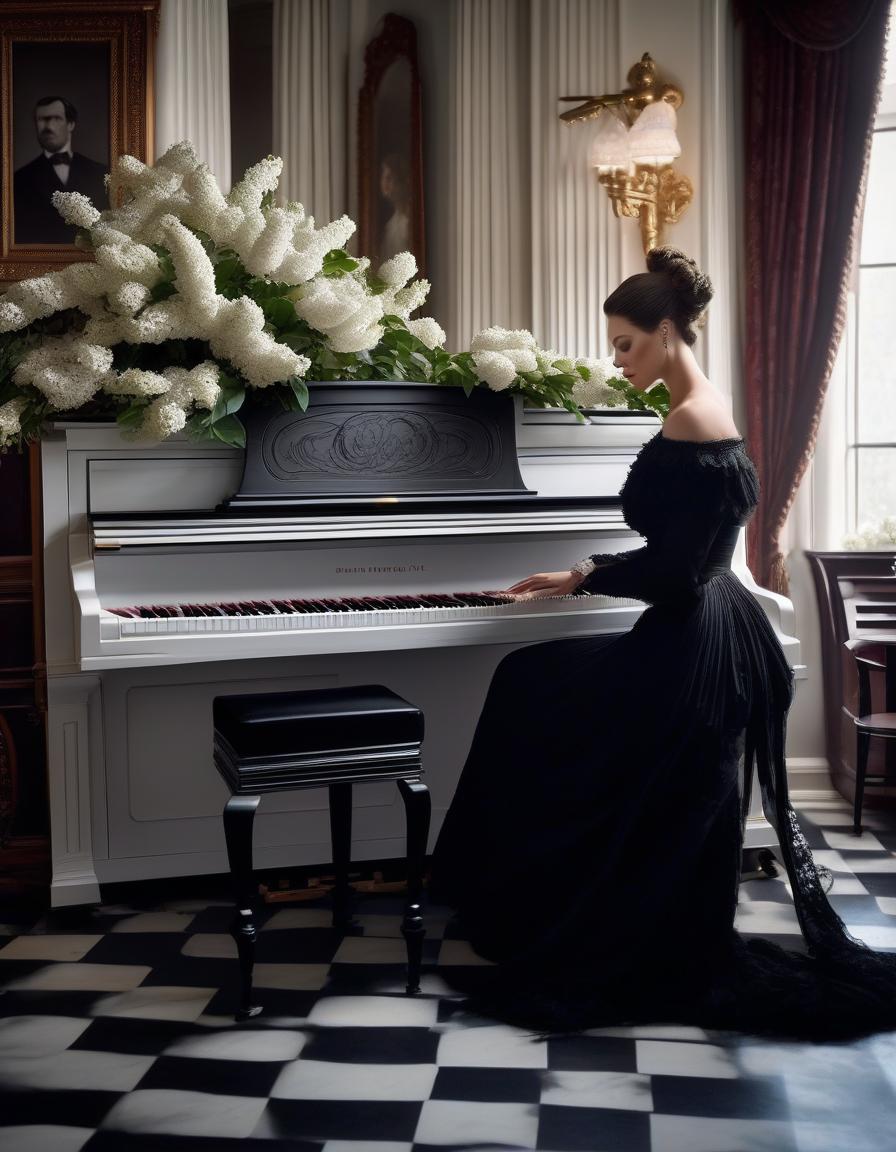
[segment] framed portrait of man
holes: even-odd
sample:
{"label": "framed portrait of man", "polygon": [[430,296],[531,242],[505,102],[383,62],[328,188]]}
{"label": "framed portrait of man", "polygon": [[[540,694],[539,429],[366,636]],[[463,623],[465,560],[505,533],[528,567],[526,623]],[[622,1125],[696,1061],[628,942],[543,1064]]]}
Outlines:
{"label": "framed portrait of man", "polygon": [[368,45],[365,52],[365,72],[358,105],[359,248],[375,265],[402,251],[413,252],[420,272],[425,272],[425,251],[421,114],[422,98],[416,46],[416,30],[411,20],[388,13],[377,36]]}
{"label": "framed portrait of man", "polygon": [[76,229],[66,224],[51,203],[54,191],[76,192],[86,196],[100,209],[108,207],[106,176],[115,157],[125,152],[143,159],[152,155],[153,54],[160,0],[144,2],[81,0],[6,0],[0,7],[0,137],[2,144],[2,213],[0,217],[0,279],[8,280],[37,275],[84,256],[75,245]]}

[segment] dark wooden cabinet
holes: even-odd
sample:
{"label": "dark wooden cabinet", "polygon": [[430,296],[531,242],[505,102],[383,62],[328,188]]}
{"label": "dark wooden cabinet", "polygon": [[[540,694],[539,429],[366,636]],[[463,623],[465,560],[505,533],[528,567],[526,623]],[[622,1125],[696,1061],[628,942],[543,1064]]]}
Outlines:
{"label": "dark wooden cabinet", "polygon": [[[855,793],[856,761],[855,717],[858,712],[858,679],[854,659],[844,645],[850,639],[880,636],[896,639],[896,552],[886,551],[807,552],[816,592],[819,612],[823,673],[826,747],[833,784],[844,797],[852,801]],[[868,769],[869,774],[886,774],[893,783],[865,788],[870,805],[896,802],[896,746],[873,740]],[[884,684],[882,675],[872,679],[873,700],[877,711],[884,708]]]}
{"label": "dark wooden cabinet", "polygon": [[0,895],[40,888],[49,885],[49,827],[46,776],[46,677],[43,636],[42,549],[39,446],[34,446],[20,454],[13,449],[0,457]]}

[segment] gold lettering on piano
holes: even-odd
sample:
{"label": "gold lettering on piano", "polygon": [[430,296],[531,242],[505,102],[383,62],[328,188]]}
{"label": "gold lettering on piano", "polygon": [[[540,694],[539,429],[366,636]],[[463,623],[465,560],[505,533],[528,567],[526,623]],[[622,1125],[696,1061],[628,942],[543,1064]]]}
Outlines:
{"label": "gold lettering on piano", "polygon": [[371,574],[394,573],[423,572],[426,567],[421,564],[407,564],[401,565],[335,567],[335,574]]}

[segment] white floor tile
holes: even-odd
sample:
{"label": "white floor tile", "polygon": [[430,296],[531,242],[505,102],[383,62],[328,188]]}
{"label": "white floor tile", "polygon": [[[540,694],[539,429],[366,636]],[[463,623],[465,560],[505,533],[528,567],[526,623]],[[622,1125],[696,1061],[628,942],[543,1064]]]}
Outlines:
{"label": "white floor tile", "polygon": [[414,1027],[429,1028],[436,1024],[438,1012],[438,1001],[434,998],[387,996],[335,996],[320,998],[312,1007],[307,1020],[312,1024],[357,1027]]}
{"label": "white floor tile", "polygon": [[838,850],[828,849],[826,850],[813,850],[813,855],[817,863],[837,871],[848,873],[853,872],[860,875],[864,873],[891,873],[896,872],[896,856],[889,854],[882,856],[869,854],[865,855],[861,850],[855,850],[856,855],[845,857],[840,853],[846,849]]}
{"label": "white floor tile", "polygon": [[795,1121],[793,1125],[798,1152],[883,1152],[892,1134],[892,1130],[883,1134],[878,1131],[865,1131],[853,1124],[824,1123],[815,1121]]}
{"label": "white floor tile", "polygon": [[409,1143],[380,1141],[367,1141],[333,1140],[325,1143],[322,1148],[322,1152],[412,1152],[413,1145]]}
{"label": "white floor tile", "polygon": [[345,937],[333,957],[333,963],[364,964],[403,964],[407,962],[407,949],[403,939],[384,939],[361,937]]}
{"label": "white floor tile", "polygon": [[548,1072],[544,1079],[541,1095],[541,1104],[591,1108],[600,1108],[642,1111],[652,1111],[651,1076],[636,1073],[575,1071]]}
{"label": "white floor tile", "polygon": [[538,1106],[515,1103],[463,1102],[447,1100],[427,1100],[423,1105],[415,1136],[415,1144],[449,1145],[471,1145],[490,1144],[509,1145],[515,1148],[534,1148],[537,1140],[538,1120]]}
{"label": "white floor tile", "polygon": [[262,931],[285,929],[310,928],[330,928],[332,924],[332,911],[324,908],[285,908],[276,912],[262,927]]}
{"label": "white floor tile", "polygon": [[323,964],[256,963],[253,970],[253,987],[292,990],[319,990],[326,983],[329,973],[329,965]]}
{"label": "white floor tile", "polygon": [[738,1069],[730,1053],[726,1049],[709,1044],[683,1043],[672,1041],[640,1040],[636,1040],[636,1059],[638,1072],[649,1074],[659,1074],[695,1077],[725,1078],[730,1079],[738,1078]]}
{"label": "white floor tile", "polygon": [[236,960],[238,956],[236,942],[229,934],[219,933],[196,933],[185,936],[181,951],[183,955],[202,958],[231,958]]}
{"label": "white floor tile", "polygon": [[437,1073],[437,1066],[425,1064],[393,1065],[374,1063],[342,1063],[301,1059],[284,1067],[270,1092],[270,1097],[302,1100],[389,1101],[422,1101],[429,1098]]}
{"label": "white floor tile", "polygon": [[754,900],[746,904],[739,904],[735,921],[735,926],[738,931],[757,934],[765,932],[772,934],[792,934],[800,931],[795,908],[791,903]]}
{"label": "white floor tile", "polygon": [[[653,1114],[650,1119],[651,1152],[781,1152],[792,1145],[792,1129],[788,1121],[748,1120]],[[845,1148],[839,1152],[848,1152]]]}
{"label": "white floor tile", "polygon": [[859,838],[851,832],[823,829],[822,834],[829,848],[840,851],[871,851],[882,852],[887,851],[871,831],[865,830]]}
{"label": "white floor tile", "polygon": [[149,986],[116,996],[106,997],[94,1003],[90,1012],[96,1016],[114,1016],[172,1020],[196,1020],[218,989],[174,986]]}
{"label": "white floor tile", "polygon": [[0,1152],[47,1152],[51,1149],[55,1152],[79,1152],[94,1133],[94,1129],[59,1125],[36,1125],[27,1125],[0,1127]]}
{"label": "white floor tile", "polygon": [[29,960],[78,961],[103,938],[101,934],[89,935],[64,934],[60,935],[23,935],[16,938],[0,950],[0,960]]}
{"label": "white floor tile", "polygon": [[0,1060],[0,1079],[7,1088],[53,1090],[98,1090],[128,1092],[133,1090],[155,1061],[155,1056],[78,1050],[59,1052],[49,1056],[32,1057]]}
{"label": "white floor tile", "polygon": [[0,1019],[0,1060],[45,1056],[64,1051],[76,1040],[90,1024],[90,1020],[85,1018],[44,1015],[20,1015]]}
{"label": "white floor tile", "polygon": [[883,925],[851,924],[847,923],[847,927],[852,934],[873,948],[889,950],[896,949],[896,925]]}
{"label": "white floor tile", "polygon": [[229,1137],[235,1139],[246,1137],[252,1132],[267,1104],[267,1097],[243,1097],[167,1089],[146,1089],[132,1092],[118,1100],[103,1122],[101,1128],[139,1133]]}
{"label": "white floor tile", "polygon": [[269,1028],[262,1030],[246,1030],[241,1027],[204,1036],[185,1037],[166,1048],[164,1054],[170,1056],[257,1062],[277,1062],[297,1059],[308,1038],[301,1032],[280,1028]]}
{"label": "white floor tile", "polygon": [[151,971],[149,967],[138,965],[121,965],[59,962],[52,963],[28,975],[7,983],[9,990],[70,991],[118,991],[138,987]]}
{"label": "white floor tile", "polygon": [[126,919],[118,921],[109,930],[116,933],[147,932],[159,933],[170,932],[182,932],[186,930],[195,917],[193,913],[165,912],[145,912],[131,916]]}
{"label": "white floor tile", "polygon": [[[527,1031],[501,1024],[489,1024],[481,1027],[464,1027],[446,1031],[439,1041],[437,1060],[438,1066],[527,1068],[547,1069],[548,1045]],[[418,1137],[418,1142],[427,1142]]]}

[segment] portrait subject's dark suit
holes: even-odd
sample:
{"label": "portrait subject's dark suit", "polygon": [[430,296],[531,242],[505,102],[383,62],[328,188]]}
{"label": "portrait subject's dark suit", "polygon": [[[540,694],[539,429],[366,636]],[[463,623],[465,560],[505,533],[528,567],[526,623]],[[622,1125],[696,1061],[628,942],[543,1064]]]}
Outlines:
{"label": "portrait subject's dark suit", "polygon": [[104,166],[74,151],[71,160],[67,185],[62,183],[52,162],[42,153],[32,161],[18,169],[14,175],[13,203],[14,215],[13,242],[19,243],[73,244],[77,228],[65,223],[52,204],[51,198],[54,191],[78,192],[89,197],[99,211],[109,206],[103,177],[107,170]]}

